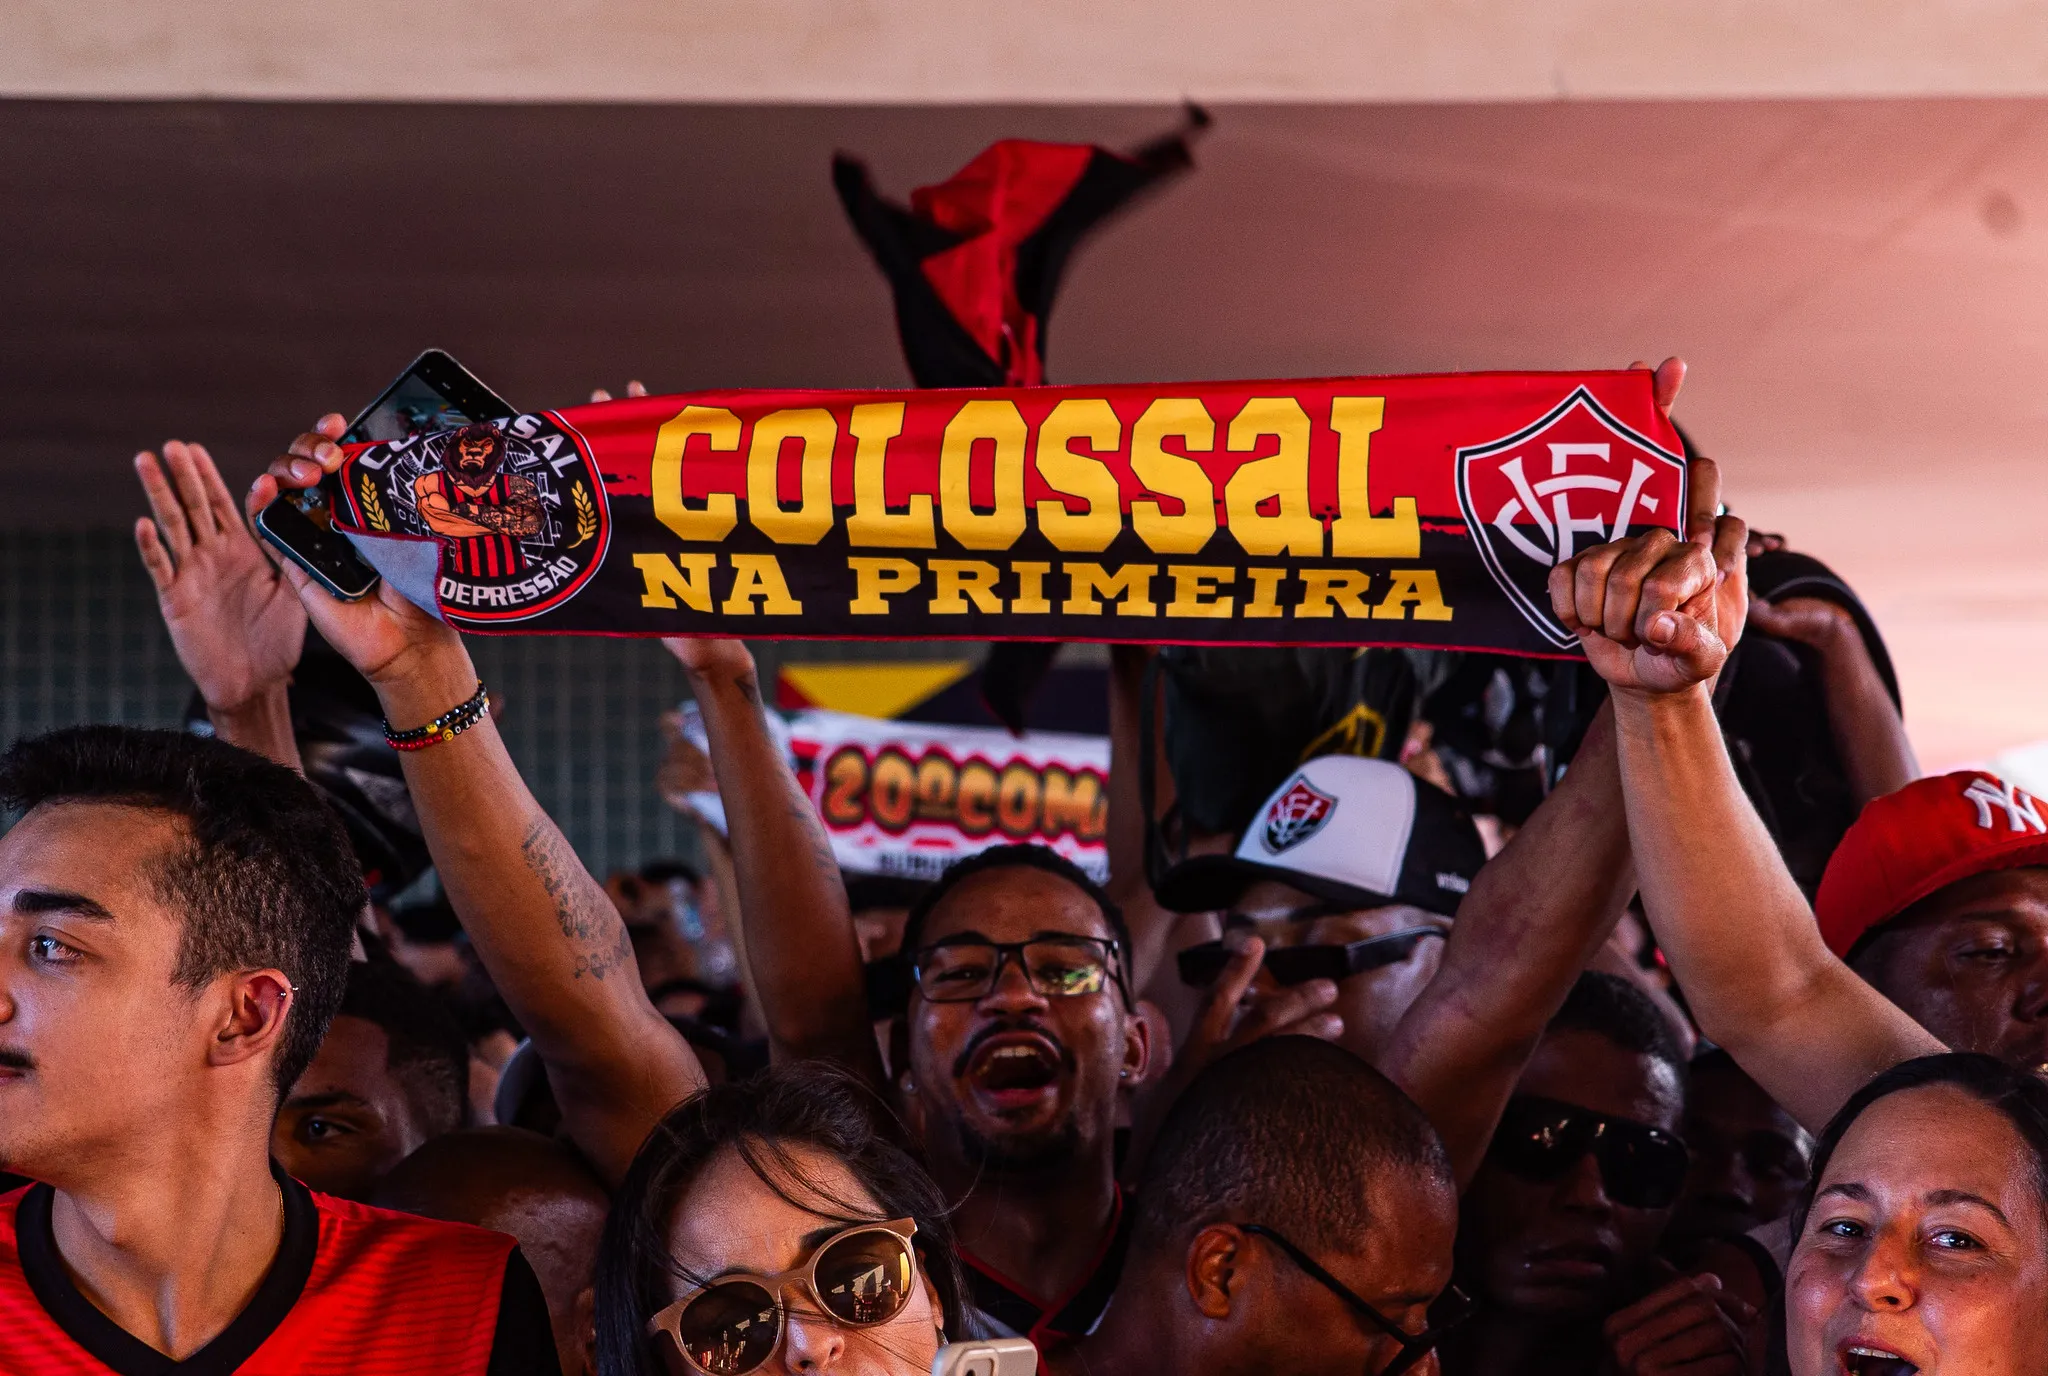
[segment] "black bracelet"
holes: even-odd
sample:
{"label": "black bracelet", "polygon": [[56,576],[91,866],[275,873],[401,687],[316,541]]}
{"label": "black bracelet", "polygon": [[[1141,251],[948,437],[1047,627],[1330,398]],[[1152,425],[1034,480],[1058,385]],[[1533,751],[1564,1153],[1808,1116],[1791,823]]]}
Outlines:
{"label": "black bracelet", "polygon": [[399,751],[416,751],[452,739],[474,726],[489,713],[489,696],[480,679],[475,693],[468,699],[422,726],[404,731],[394,731],[387,718],[384,722],[385,739],[390,746]]}

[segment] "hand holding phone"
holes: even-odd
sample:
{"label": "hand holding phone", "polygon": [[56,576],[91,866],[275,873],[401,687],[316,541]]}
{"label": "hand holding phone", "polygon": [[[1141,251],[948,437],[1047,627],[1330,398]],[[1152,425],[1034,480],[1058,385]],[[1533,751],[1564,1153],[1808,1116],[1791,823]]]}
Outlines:
{"label": "hand holding phone", "polygon": [[[420,432],[456,428],[472,422],[510,419],[518,413],[441,349],[423,351],[374,401],[362,410],[339,437],[342,443],[401,440]],[[283,493],[256,515],[255,526],[265,539],[304,569],[332,595],[346,601],[360,600],[376,587],[380,576],[362,559],[346,536],[332,528],[332,493],[326,487]]]}
{"label": "hand holding phone", "polygon": [[1029,1340],[1018,1337],[950,1343],[940,1349],[932,1365],[932,1376],[1036,1376],[1039,1366],[1037,1349]]}
{"label": "hand holding phone", "polygon": [[284,492],[257,513],[254,526],[266,541],[297,563],[332,595],[344,601],[358,601],[375,589],[380,576],[362,559],[346,536],[333,528],[325,489],[317,487],[302,492]]}
{"label": "hand holding phone", "polygon": [[519,413],[443,350],[427,348],[380,395],[352,420],[341,438],[344,443],[403,440],[415,434],[459,428],[469,423],[509,420]]}

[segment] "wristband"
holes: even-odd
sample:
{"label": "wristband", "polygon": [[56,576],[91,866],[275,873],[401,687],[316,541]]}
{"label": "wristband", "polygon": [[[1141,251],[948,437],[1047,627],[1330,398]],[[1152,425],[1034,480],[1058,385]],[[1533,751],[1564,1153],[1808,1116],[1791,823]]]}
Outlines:
{"label": "wristband", "polygon": [[387,718],[383,724],[386,743],[400,752],[421,750],[452,739],[474,726],[488,714],[489,696],[483,684],[479,680],[475,693],[468,699],[420,727],[402,731],[394,731]]}

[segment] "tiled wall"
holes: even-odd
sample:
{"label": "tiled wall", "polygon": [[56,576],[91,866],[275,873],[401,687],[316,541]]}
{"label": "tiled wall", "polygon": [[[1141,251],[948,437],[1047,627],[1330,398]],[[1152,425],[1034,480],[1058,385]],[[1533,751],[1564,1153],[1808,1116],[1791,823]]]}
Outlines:
{"label": "tiled wall", "polygon": [[[653,781],[661,750],[657,717],[687,694],[680,668],[656,642],[597,637],[471,637],[470,646],[482,677],[504,706],[498,722],[529,784],[595,873],[688,852],[693,838],[654,793]],[[169,726],[178,724],[192,690],[163,629],[152,589],[127,531],[35,532],[0,529],[0,742],[61,725],[95,721]],[[787,645],[753,644],[766,683],[782,659],[849,660],[981,657],[983,644],[813,642]]]}
{"label": "tiled wall", "polygon": [[[474,638],[471,647],[485,681],[505,703],[500,725],[531,787],[595,872],[676,853],[687,841],[677,819],[654,795],[652,781],[660,750],[656,716],[684,696],[680,668],[655,643],[595,638]],[[178,724],[191,689],[162,626],[152,589],[125,530],[62,533],[0,531],[0,741],[70,723],[96,721],[168,726]]]}

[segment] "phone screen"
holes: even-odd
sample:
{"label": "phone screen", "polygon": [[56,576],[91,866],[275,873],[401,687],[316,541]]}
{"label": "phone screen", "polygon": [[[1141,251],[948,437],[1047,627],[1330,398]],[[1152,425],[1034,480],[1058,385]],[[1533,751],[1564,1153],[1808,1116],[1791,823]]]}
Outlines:
{"label": "phone screen", "polygon": [[[302,494],[295,493],[279,496],[257,515],[256,528],[272,544],[304,568],[337,597],[352,601],[367,595],[376,585],[380,576],[363,561],[345,535],[332,528],[330,509],[322,498],[316,506],[309,505]],[[319,488],[308,495],[319,496]]]}
{"label": "phone screen", "polygon": [[377,399],[355,418],[342,438],[349,443],[396,441],[418,434],[457,428],[468,423],[509,419],[519,412],[487,388],[450,355],[436,348],[422,353]]}

